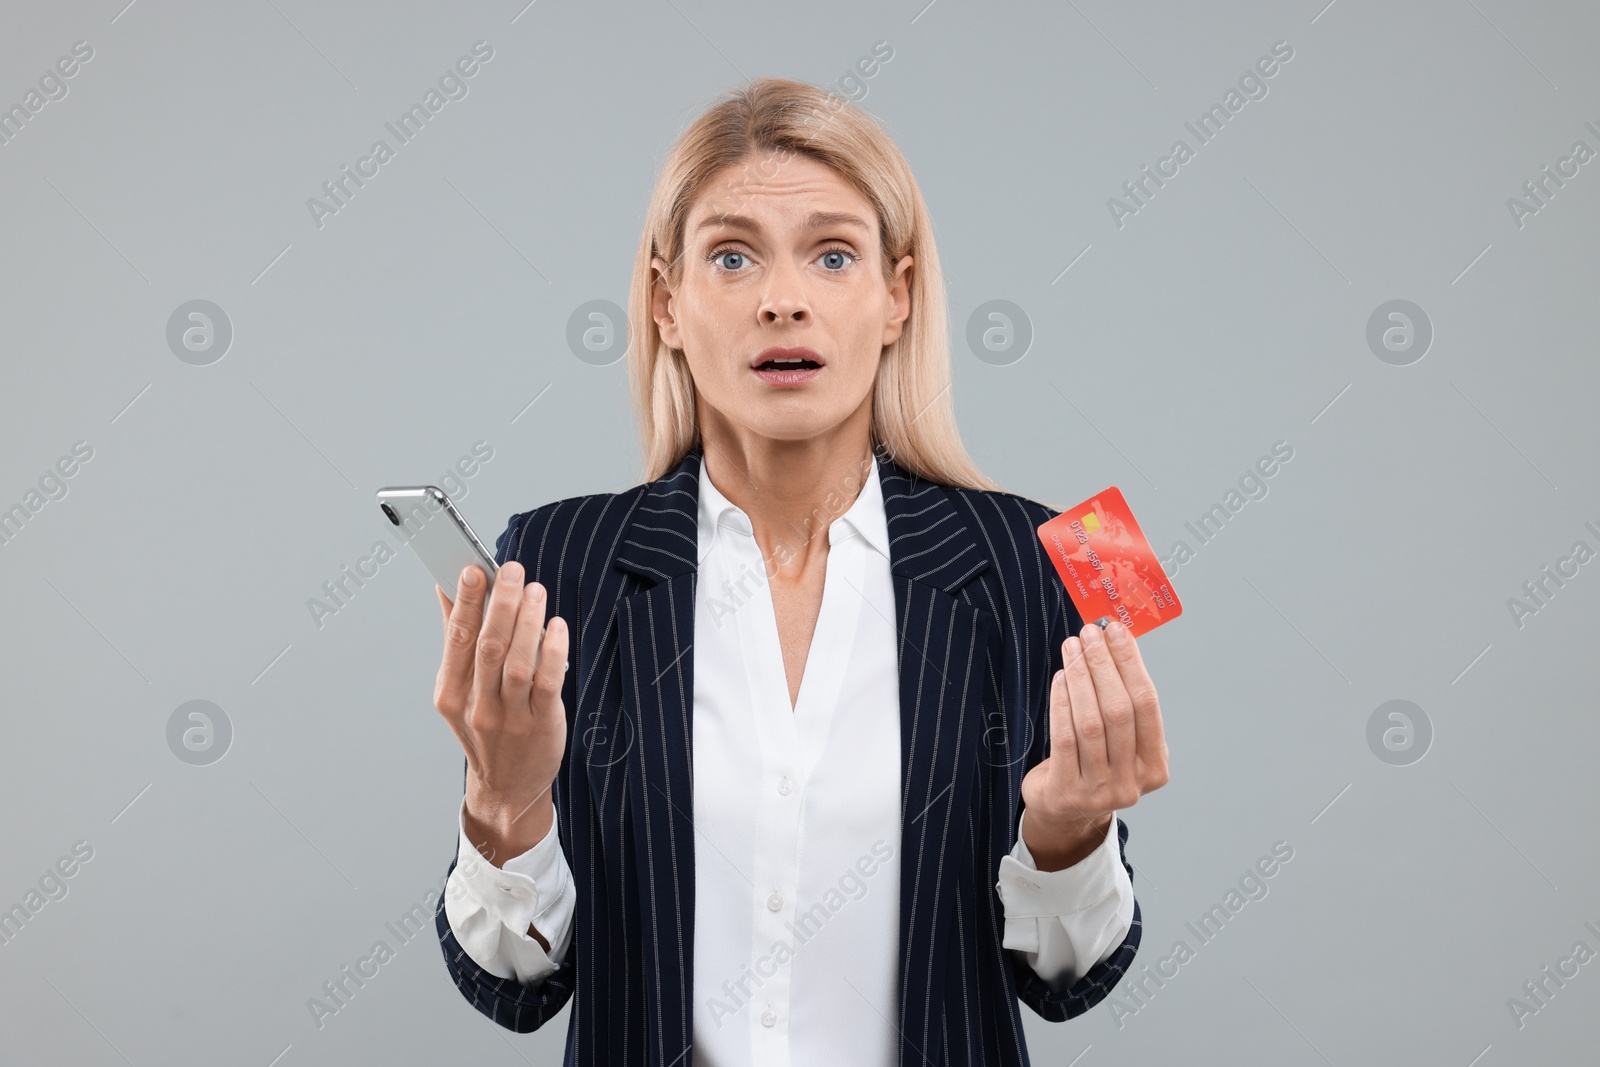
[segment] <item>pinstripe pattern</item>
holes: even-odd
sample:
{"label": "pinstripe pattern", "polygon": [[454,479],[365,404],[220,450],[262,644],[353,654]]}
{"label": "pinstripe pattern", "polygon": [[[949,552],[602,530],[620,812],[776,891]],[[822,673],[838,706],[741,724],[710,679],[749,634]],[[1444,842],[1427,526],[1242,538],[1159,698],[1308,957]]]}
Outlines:
{"label": "pinstripe pattern", "polygon": [[[549,589],[551,610],[573,625],[571,663],[563,691],[570,741],[553,789],[561,843],[578,889],[571,945],[559,969],[532,986],[494,977],[462,952],[439,905],[435,922],[451,978],[474,1007],[507,1029],[532,1032],[572,1000],[565,1065],[687,1067],[691,1060],[695,832],[692,823],[692,685],[698,481],[702,450],[696,445],[671,474],[620,493],[568,498],[513,517],[496,544],[498,563],[514,558]],[[1027,1065],[1019,1002],[1051,1022],[1077,1017],[1106,996],[1131,964],[1142,934],[1139,904],[1124,943],[1071,987],[1056,994],[1016,953],[1002,947],[1004,908],[994,886],[1000,860],[1014,845],[1022,776],[1048,754],[1048,685],[1066,636],[1082,626],[1034,531],[1054,511],[1015,494],[948,487],[909,475],[880,449],[876,452],[889,534],[899,639],[902,791],[898,1033],[901,1065]],[[1128,827],[1117,820],[1124,868]]]}

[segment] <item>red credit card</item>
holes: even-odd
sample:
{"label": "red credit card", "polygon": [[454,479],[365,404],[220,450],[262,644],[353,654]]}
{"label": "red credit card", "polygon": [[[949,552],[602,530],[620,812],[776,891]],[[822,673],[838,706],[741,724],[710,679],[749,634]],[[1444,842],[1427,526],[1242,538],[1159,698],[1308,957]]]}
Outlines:
{"label": "red credit card", "polygon": [[1078,506],[1065,511],[1039,526],[1037,532],[1085,624],[1118,618],[1136,636],[1181,615],[1182,607],[1147,538],[1143,535],[1119,489],[1112,486]]}

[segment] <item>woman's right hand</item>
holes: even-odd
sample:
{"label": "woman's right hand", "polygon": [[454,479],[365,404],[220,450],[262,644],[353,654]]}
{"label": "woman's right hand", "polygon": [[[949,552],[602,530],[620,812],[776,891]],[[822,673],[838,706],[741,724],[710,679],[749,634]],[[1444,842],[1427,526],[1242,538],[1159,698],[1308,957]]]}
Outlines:
{"label": "woman's right hand", "polygon": [[463,745],[467,758],[466,808],[469,836],[496,866],[542,841],[554,816],[550,791],[565,751],[567,728],[562,692],[569,644],[565,621],[554,616],[545,627],[546,591],[539,582],[526,584],[523,566],[514,560],[501,565],[485,611],[483,570],[474,564],[463,571],[454,603],[436,586],[444,618],[444,647],[433,702]]}

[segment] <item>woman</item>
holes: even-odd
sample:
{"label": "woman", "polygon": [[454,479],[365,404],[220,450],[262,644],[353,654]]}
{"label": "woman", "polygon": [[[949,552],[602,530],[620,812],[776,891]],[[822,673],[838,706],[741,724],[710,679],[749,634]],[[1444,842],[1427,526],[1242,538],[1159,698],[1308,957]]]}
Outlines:
{"label": "woman", "polygon": [[1133,961],[1141,930],[1118,812],[1168,779],[1156,690],[1125,627],[1083,627],[1033,532],[1054,511],[990,483],[964,453],[953,421],[944,301],[930,221],[905,159],[865,114],[803,83],[764,78],[720,101],[686,131],[662,168],[635,264],[628,361],[649,469],[645,482],[624,492],[569,498],[514,516],[497,543],[498,578],[486,606],[478,568],[465,571],[453,602],[440,590],[446,641],[434,700],[468,755],[459,843],[436,923],[451,977],[476,1008],[510,1030],[535,1030],[572,998],[566,1064],[1025,1064],[1019,1002],[1058,1022],[1101,1001]]}

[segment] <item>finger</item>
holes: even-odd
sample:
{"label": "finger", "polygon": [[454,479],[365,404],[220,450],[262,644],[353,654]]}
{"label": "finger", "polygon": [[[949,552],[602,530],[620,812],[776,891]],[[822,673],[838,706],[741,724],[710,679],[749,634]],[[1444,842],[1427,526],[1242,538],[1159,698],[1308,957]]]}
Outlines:
{"label": "finger", "polygon": [[474,707],[484,715],[482,722],[485,727],[491,727],[499,722],[500,699],[504,662],[510,647],[518,605],[524,590],[524,573],[521,564],[513,560],[500,566],[483,614],[482,629],[478,635],[474,672]]}
{"label": "finger", "polygon": [[[521,604],[517,607],[510,647],[506,655],[501,680],[501,694],[507,709],[519,709],[528,707],[530,688],[537,665],[537,649],[544,626],[546,603],[544,587],[535,581],[526,584],[521,591]],[[509,577],[503,576],[501,581],[509,581]]]}
{"label": "finger", "polygon": [[1051,788],[1053,799],[1059,804],[1071,809],[1070,814],[1089,820],[1089,816],[1074,798],[1082,796],[1085,787],[1079,762],[1078,740],[1074,726],[1070,699],[1065,670],[1057,670],[1051,679],[1050,730],[1051,746],[1049,762],[1050,774],[1047,780]]}
{"label": "finger", "polygon": [[465,714],[473,676],[473,661],[482,614],[481,608],[485,577],[480,567],[470,566],[463,571],[458,583],[457,595],[450,611],[445,628],[444,650],[436,687],[435,702],[440,711],[454,722]]}
{"label": "finger", "polygon": [[565,620],[558,616],[552,618],[545,629],[539,653],[539,665],[534,678],[532,697],[536,709],[549,707],[552,701],[558,698],[563,687],[568,666],[569,650],[569,635]]}
{"label": "finger", "polygon": [[1052,676],[1049,699],[1048,724],[1051,764],[1058,776],[1056,780],[1065,784],[1080,777],[1078,742],[1074,727],[1069,694],[1064,670],[1057,670]]}
{"label": "finger", "polygon": [[1136,639],[1122,623],[1113,623],[1107,630],[1108,644],[1133,706],[1137,757],[1148,766],[1165,766],[1167,749],[1156,688],[1144,664]]}
{"label": "finger", "polygon": [[1105,730],[1105,743],[1109,770],[1113,777],[1132,772],[1135,753],[1135,727],[1133,705],[1107,644],[1106,635],[1099,625],[1092,623],[1083,627],[1079,634]]}
{"label": "finger", "polygon": [[1092,681],[1079,637],[1065,639],[1064,668],[1077,744],[1080,772],[1088,784],[1097,785],[1107,779],[1108,761],[1105,743],[1105,729]]}

